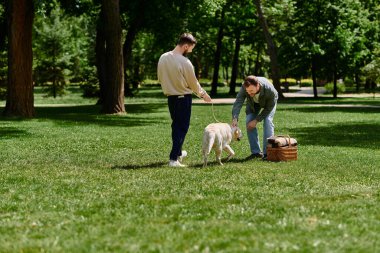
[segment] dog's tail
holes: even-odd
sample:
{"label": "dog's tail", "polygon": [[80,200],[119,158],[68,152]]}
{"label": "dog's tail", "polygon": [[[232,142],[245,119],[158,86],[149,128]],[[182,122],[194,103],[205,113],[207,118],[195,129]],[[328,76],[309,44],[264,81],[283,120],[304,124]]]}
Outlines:
{"label": "dog's tail", "polygon": [[208,155],[209,155],[214,144],[215,137],[215,133],[205,132],[203,136],[203,147],[202,145],[203,154],[207,156]]}
{"label": "dog's tail", "polygon": [[203,167],[205,167],[207,166],[208,156],[209,155],[213,145],[214,145],[215,135],[215,133],[212,133],[205,131],[203,137],[202,147],[203,155]]}

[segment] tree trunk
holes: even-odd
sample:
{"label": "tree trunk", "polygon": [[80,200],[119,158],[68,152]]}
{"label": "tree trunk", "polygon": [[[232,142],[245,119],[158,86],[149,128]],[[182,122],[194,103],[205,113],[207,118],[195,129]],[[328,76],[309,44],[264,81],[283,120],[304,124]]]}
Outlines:
{"label": "tree trunk", "polygon": [[316,69],[317,69],[315,56],[312,56],[311,67],[312,76],[313,84],[313,88],[314,98],[317,98],[318,97],[317,86]]}
{"label": "tree trunk", "polygon": [[361,82],[360,77],[357,70],[355,73],[355,78],[356,88],[356,92],[359,92],[360,88],[360,80]]}
{"label": "tree trunk", "polygon": [[374,93],[377,86],[377,83],[373,80],[371,80],[371,82],[370,86],[371,90],[373,90]]}
{"label": "tree trunk", "polygon": [[213,77],[211,85],[211,93],[210,91],[211,96],[216,95],[217,93],[218,82],[219,76],[219,71],[221,55],[221,51],[223,34],[223,28],[221,27],[220,26],[219,30],[217,42],[217,46],[214,58],[214,68]]}
{"label": "tree trunk", "polygon": [[201,64],[200,57],[196,56],[192,59],[194,59],[194,66],[195,74],[198,80],[201,78]]}
{"label": "tree trunk", "polygon": [[333,98],[337,98],[337,75],[336,66],[334,62],[335,67],[334,65],[333,80]]}
{"label": "tree trunk", "polygon": [[209,75],[210,65],[209,61],[205,60],[207,61],[204,61],[204,65],[203,66],[201,65],[202,66],[201,73],[201,77],[204,78],[209,78]]}
{"label": "tree trunk", "polygon": [[7,19],[6,15],[2,15],[2,17],[0,17],[0,50],[5,50],[5,43],[7,35]]}
{"label": "tree trunk", "polygon": [[235,47],[233,59],[232,69],[230,87],[229,94],[232,95],[236,95],[236,91],[235,90],[236,86],[236,82],[238,71],[238,65],[239,55],[241,43],[240,39],[241,35],[241,33],[242,32],[238,31],[236,37],[235,43]]}
{"label": "tree trunk", "polygon": [[254,3],[256,6],[259,18],[260,23],[264,33],[268,48],[268,53],[270,57],[271,66],[272,74],[272,78],[274,86],[278,92],[279,98],[284,98],[281,88],[280,77],[280,71],[277,58],[276,46],[269,31],[268,25],[265,17],[264,16],[261,6],[261,1],[259,0],[254,0]]}
{"label": "tree trunk", "polygon": [[107,87],[105,95],[105,100],[103,104],[103,112],[109,114],[125,112],[124,99],[124,76],[122,44],[121,39],[122,33],[119,9],[119,0],[102,0],[102,8],[104,8],[104,15],[105,19],[104,21],[106,44],[105,56],[106,70],[106,79]]}
{"label": "tree trunk", "polygon": [[219,77],[219,71],[221,55],[222,44],[222,40],[224,36],[224,28],[225,10],[228,5],[228,1],[227,3],[222,9],[220,21],[219,31],[218,32],[216,49],[214,57],[214,68],[213,77],[211,85],[211,90],[210,95],[212,96],[217,94],[218,81]]}
{"label": "tree trunk", "polygon": [[132,89],[130,86],[130,84],[127,71],[128,67],[132,64],[132,45],[136,34],[134,32],[133,35],[131,30],[128,30],[125,41],[123,45],[123,51],[124,71],[124,76],[125,74],[124,83],[124,90],[125,96],[131,97],[133,96]]}
{"label": "tree trunk", "polygon": [[103,104],[105,100],[105,96],[107,88],[106,85],[107,85],[106,80],[106,63],[105,65],[106,57],[105,39],[104,24],[103,25],[104,17],[104,11],[102,7],[101,10],[99,14],[99,17],[96,30],[96,47],[95,45],[96,61],[97,72],[99,83],[99,89],[100,87],[99,98],[96,104],[100,105]]}
{"label": "tree trunk", "polygon": [[365,91],[368,92],[369,92],[371,85],[371,79],[367,77],[365,83]]}
{"label": "tree trunk", "polygon": [[[123,52],[124,70],[124,74],[125,76],[124,81],[125,95],[130,97],[133,96],[132,90],[130,86],[130,81],[131,81],[128,77],[127,68],[132,69],[132,46],[135,39],[141,27],[144,17],[143,13],[144,13],[145,8],[144,1],[140,1],[139,4],[137,11],[138,14],[136,16],[132,21],[128,30],[123,46]],[[135,81],[133,79],[132,83]]]}
{"label": "tree trunk", "polygon": [[8,91],[4,115],[10,116],[33,117],[35,113],[34,106],[32,71],[33,60],[32,43],[32,31],[34,15],[34,5],[32,0],[20,0],[18,1],[7,1],[8,21]]}
{"label": "tree trunk", "polygon": [[261,46],[259,43],[257,50],[257,54],[255,62],[254,73],[255,76],[259,75],[259,72],[261,68],[260,57],[261,50]]}
{"label": "tree trunk", "polygon": [[223,78],[224,82],[229,83],[229,67],[227,66],[226,65],[223,69]]}
{"label": "tree trunk", "polygon": [[141,81],[141,75],[140,71],[141,61],[139,57],[135,57],[135,60],[133,64],[133,77],[132,86],[134,90],[137,90],[139,85]]}

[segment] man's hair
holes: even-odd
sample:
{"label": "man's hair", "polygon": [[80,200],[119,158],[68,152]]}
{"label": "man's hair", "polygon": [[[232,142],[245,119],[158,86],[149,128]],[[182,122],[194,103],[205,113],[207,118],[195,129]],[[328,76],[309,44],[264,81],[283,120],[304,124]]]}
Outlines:
{"label": "man's hair", "polygon": [[177,44],[181,46],[185,44],[188,44],[193,45],[197,43],[196,39],[194,38],[192,34],[189,33],[185,33],[181,35],[178,40]]}
{"label": "man's hair", "polygon": [[243,84],[245,88],[246,86],[246,88],[250,86],[251,85],[256,86],[258,85],[258,81],[257,77],[256,77],[252,75],[248,76],[247,76],[244,81]]}

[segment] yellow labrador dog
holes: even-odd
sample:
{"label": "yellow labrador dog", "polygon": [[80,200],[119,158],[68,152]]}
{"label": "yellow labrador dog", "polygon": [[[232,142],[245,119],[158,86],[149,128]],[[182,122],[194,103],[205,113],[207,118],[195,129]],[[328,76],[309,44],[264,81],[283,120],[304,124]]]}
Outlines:
{"label": "yellow labrador dog", "polygon": [[240,138],[242,138],[242,131],[237,127],[233,127],[226,123],[212,123],[207,126],[204,131],[202,146],[203,157],[204,159],[203,167],[207,167],[208,156],[210,153],[211,149],[214,149],[216,154],[216,160],[220,165],[224,165],[221,161],[221,155],[223,150],[229,154],[226,160],[227,162],[236,154],[229,145],[231,141],[236,140],[240,141]]}

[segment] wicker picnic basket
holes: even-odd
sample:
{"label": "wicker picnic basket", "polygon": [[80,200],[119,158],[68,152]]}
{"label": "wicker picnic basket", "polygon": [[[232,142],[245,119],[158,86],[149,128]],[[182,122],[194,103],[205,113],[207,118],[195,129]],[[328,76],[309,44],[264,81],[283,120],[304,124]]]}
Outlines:
{"label": "wicker picnic basket", "polygon": [[274,137],[284,138],[288,139],[287,143],[289,143],[285,146],[277,147],[272,147],[268,144],[267,151],[267,160],[270,161],[286,161],[297,160],[297,157],[298,149],[297,145],[291,145],[291,139],[289,135],[278,135]]}

